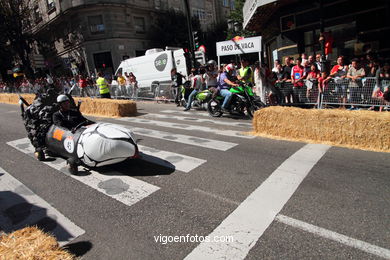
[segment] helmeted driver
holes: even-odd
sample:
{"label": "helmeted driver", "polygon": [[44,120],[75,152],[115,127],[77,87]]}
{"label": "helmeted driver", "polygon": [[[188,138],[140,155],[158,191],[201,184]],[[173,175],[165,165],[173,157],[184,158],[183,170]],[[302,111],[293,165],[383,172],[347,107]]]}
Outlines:
{"label": "helmeted driver", "polygon": [[59,95],[57,98],[57,102],[60,106],[60,110],[54,113],[53,116],[53,124],[59,126],[64,127],[70,130],[84,122],[91,122],[84,117],[83,117],[79,110],[77,110],[71,109],[70,99],[65,95]]}
{"label": "helmeted driver", "polygon": [[226,67],[224,72],[220,75],[218,84],[219,86],[220,91],[220,95],[224,97],[224,100],[222,106],[222,110],[226,112],[230,112],[228,109],[232,95],[233,94],[229,91],[230,87],[235,87],[239,86],[239,85],[233,82],[232,76],[234,69],[234,68],[233,64],[228,64]]}

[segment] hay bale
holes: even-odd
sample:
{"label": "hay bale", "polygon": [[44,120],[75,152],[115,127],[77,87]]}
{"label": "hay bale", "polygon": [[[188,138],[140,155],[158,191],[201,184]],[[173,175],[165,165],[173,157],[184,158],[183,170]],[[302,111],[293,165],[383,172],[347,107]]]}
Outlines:
{"label": "hay bale", "polygon": [[55,238],[45,233],[36,227],[27,227],[8,234],[4,234],[0,236],[0,259],[52,259],[71,260],[76,258],[66,251],[60,248]]}
{"label": "hay bale", "polygon": [[81,98],[75,97],[76,104],[80,100],[83,102],[81,106],[81,112],[86,115],[90,115],[108,117],[119,117],[132,116],[136,115],[137,111],[136,102],[127,100],[106,99],[92,98]]}
{"label": "hay bale", "polygon": [[[137,114],[137,109],[136,102],[127,100],[104,99],[96,98],[82,98],[74,97],[75,101],[82,100],[83,104],[81,106],[81,112],[87,115],[95,116],[112,117],[118,117],[133,116]],[[0,103],[14,104],[18,104],[19,98],[17,94],[10,94],[2,93],[0,96]],[[35,97],[35,94],[22,94],[21,96],[26,99],[27,102],[31,104]]]}
{"label": "hay bale", "polygon": [[307,142],[322,143],[338,146],[384,152],[390,152],[390,137],[388,134],[390,131],[390,114],[370,111],[321,110],[293,108],[291,107],[269,107],[255,112],[253,123],[255,135],[290,140]]}

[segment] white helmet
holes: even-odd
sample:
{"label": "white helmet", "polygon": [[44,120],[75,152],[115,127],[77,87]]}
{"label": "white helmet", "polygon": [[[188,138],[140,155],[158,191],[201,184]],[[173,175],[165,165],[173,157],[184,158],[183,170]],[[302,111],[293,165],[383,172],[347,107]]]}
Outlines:
{"label": "white helmet", "polygon": [[210,65],[217,66],[217,62],[214,60],[209,60],[207,64]]}
{"label": "white helmet", "polygon": [[229,72],[234,70],[234,65],[232,64],[228,64],[225,68],[226,71]]}
{"label": "white helmet", "polygon": [[57,103],[61,103],[66,101],[70,101],[68,97],[65,95],[62,94],[58,96],[57,99]]}

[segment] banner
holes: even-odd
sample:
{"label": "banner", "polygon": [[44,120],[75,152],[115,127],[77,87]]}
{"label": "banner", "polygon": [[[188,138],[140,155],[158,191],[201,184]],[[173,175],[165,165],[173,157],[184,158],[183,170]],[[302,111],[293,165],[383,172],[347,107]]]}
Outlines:
{"label": "banner", "polygon": [[216,43],[217,51],[217,56],[222,56],[231,55],[261,52],[261,36],[257,36],[259,37],[242,38],[239,40],[234,41],[234,40],[219,42]]}

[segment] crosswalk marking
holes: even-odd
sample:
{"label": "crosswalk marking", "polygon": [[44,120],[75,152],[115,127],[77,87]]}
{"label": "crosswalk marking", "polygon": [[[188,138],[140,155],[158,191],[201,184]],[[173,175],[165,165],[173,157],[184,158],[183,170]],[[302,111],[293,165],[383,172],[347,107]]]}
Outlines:
{"label": "crosswalk marking", "polygon": [[61,246],[65,245],[79,236],[85,233],[85,231],[76,225],[48,203],[30,190],[30,189],[16,179],[0,167],[0,224],[1,230],[7,233],[29,226],[37,224],[39,228],[43,229],[47,232],[54,234]]}
{"label": "crosswalk marking", "polygon": [[131,130],[134,134],[170,141],[184,144],[189,145],[197,146],[205,148],[223,151],[226,151],[236,146],[236,143],[227,142],[215,140],[186,135],[177,134],[161,131],[143,128],[134,127],[130,127],[127,125],[121,125]]}
{"label": "crosswalk marking", "polygon": [[[125,176],[120,173],[113,172],[105,175],[99,173],[93,170],[89,171],[87,175],[81,176],[70,175],[67,171],[66,166],[66,160],[57,157],[55,161],[44,161],[45,164],[61,172],[66,174],[100,192],[121,202],[126,205],[130,206],[145,198],[161,188],[129,176]],[[7,144],[26,154],[33,156],[34,149],[27,137],[16,141],[8,142]]]}
{"label": "crosswalk marking", "polygon": [[209,235],[210,237],[221,236],[233,236],[235,241],[229,241],[218,243],[210,243],[202,242],[188,255],[184,259],[188,260],[193,259],[245,259],[248,253],[272,222],[281,209],[294,193],[300,184],[318,161],[320,160],[330,147],[326,145],[307,144],[291,156],[284,162],[254,191],[217,227]]}
{"label": "crosswalk marking", "polygon": [[168,162],[174,166],[177,170],[187,173],[208,161],[201,159],[180,154],[159,150],[155,148],[148,147],[140,145],[137,145],[142,153],[149,156],[142,156],[143,160],[169,167],[169,164],[160,160],[162,159]]}
{"label": "crosswalk marking", "polygon": [[248,139],[252,139],[256,137],[247,135],[240,131],[230,130],[221,130],[209,127],[203,126],[194,125],[186,124],[181,124],[169,122],[153,120],[144,119],[140,118],[131,118],[125,117],[127,118],[118,118],[117,120],[135,123],[145,124],[150,125],[164,127],[184,130],[196,132],[199,131],[199,132],[203,132],[220,135],[232,137],[236,137]]}
{"label": "crosswalk marking", "polygon": [[[165,114],[157,114],[150,113],[142,117],[153,117],[161,119],[173,119],[183,121],[191,122],[206,123],[210,123],[218,125],[234,126],[241,127],[251,127],[252,125],[251,123],[239,122],[229,122],[220,120],[216,120],[191,117],[190,118],[191,114],[187,113],[186,116],[167,115]],[[182,111],[180,111],[184,113],[186,112]]]}

